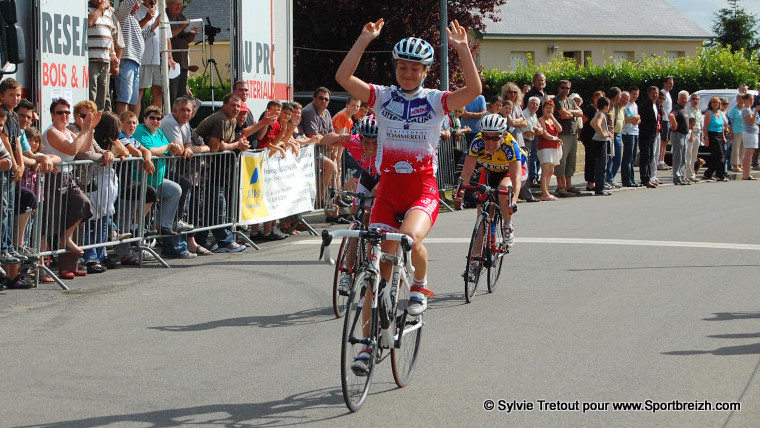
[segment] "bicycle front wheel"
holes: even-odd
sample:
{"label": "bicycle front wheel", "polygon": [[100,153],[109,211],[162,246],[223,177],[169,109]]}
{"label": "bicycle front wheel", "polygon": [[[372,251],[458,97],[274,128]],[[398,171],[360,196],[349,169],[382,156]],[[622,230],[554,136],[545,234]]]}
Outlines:
{"label": "bicycle front wheel", "polygon": [[484,215],[478,215],[472,234],[464,273],[465,293],[465,298],[467,303],[471,303],[474,298],[483,267],[483,258],[485,245],[484,242],[486,235],[486,229],[487,223]]}
{"label": "bicycle front wheel", "polygon": [[[335,316],[339,318],[343,316],[346,310],[347,300],[351,289],[345,290],[340,289],[341,281],[349,284],[353,284],[354,268],[355,263],[348,263],[349,257],[349,249],[352,238],[344,237],[341,242],[336,260],[333,287],[333,308]],[[349,230],[353,230],[359,227],[355,221],[349,225]]]}
{"label": "bicycle front wheel", "polygon": [[395,316],[393,327],[395,342],[391,349],[391,354],[392,368],[394,379],[398,387],[402,388],[408,384],[413,374],[416,364],[419,348],[421,341],[421,334],[423,323],[423,315],[412,316],[406,313],[405,308],[407,307],[409,295],[409,287],[412,283],[412,276],[402,277],[402,281],[399,285],[398,298],[396,305]]}
{"label": "bicycle front wheel", "polygon": [[[362,271],[355,278],[355,284],[347,299],[341,347],[341,384],[345,403],[351,412],[356,412],[361,408],[367,396],[374,371],[375,359],[377,344],[375,339],[377,332],[377,315],[374,310],[369,316],[363,315],[363,297],[368,289],[372,289],[372,278]],[[371,358],[366,362],[367,366],[366,372],[359,372],[352,369],[352,364],[361,351],[367,348],[371,350]]]}
{"label": "bicycle front wheel", "polygon": [[492,230],[494,231],[494,237],[489,237],[491,241],[489,245],[490,249],[489,254],[491,258],[488,269],[487,282],[489,292],[494,292],[499,279],[504,257],[506,253],[506,242],[504,241],[503,230],[503,219],[500,211],[496,210],[493,217],[493,222],[495,226]]}

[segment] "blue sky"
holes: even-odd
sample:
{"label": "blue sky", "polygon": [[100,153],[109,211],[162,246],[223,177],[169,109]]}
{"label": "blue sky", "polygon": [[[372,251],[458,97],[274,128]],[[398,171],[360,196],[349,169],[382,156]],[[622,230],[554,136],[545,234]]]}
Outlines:
{"label": "blue sky", "polygon": [[[715,13],[722,8],[727,7],[728,3],[724,0],[667,0],[674,6],[707,31],[712,32],[712,25]],[[754,13],[756,17],[760,20],[760,0],[743,0],[739,2],[739,6],[743,8],[749,13]]]}

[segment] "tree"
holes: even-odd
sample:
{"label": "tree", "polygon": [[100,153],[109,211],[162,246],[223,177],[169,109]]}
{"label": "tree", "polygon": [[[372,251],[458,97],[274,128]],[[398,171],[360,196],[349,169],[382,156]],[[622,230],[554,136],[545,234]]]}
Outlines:
{"label": "tree", "polygon": [[748,56],[753,51],[760,48],[760,40],[754,37],[758,20],[757,16],[751,13],[746,12],[739,4],[741,0],[726,0],[729,6],[724,8],[715,13],[715,18],[713,22],[713,30],[717,36],[716,42],[724,46],[728,46],[733,51],[738,51],[744,49]]}
{"label": "tree", "polygon": [[[440,0],[386,1],[334,0],[327,5],[323,0],[294,0],[294,82],[296,90],[310,91],[319,86],[325,86],[337,89],[338,85],[334,78],[334,73],[366,23],[384,17],[385,25],[379,38],[370,44],[355,74],[366,81],[381,84],[393,84],[391,49],[401,38],[413,36],[423,38],[436,47],[436,61],[427,79],[427,86],[438,86],[440,81],[438,58],[440,47]],[[448,2],[448,20],[456,20],[468,30],[478,31],[484,29],[483,18],[498,19],[494,11],[507,0],[460,0]],[[456,84],[460,74],[456,54],[449,50],[449,68],[452,84]]]}

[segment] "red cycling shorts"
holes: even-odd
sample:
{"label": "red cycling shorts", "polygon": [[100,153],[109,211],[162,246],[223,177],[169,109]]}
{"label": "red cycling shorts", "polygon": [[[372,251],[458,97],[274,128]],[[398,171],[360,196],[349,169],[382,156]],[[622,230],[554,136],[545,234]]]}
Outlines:
{"label": "red cycling shorts", "polygon": [[431,220],[431,228],[435,223],[438,214],[439,202],[437,184],[435,176],[423,174],[405,174],[385,173],[381,175],[370,218],[370,225],[385,231],[398,232],[401,224],[398,218],[402,218],[409,212],[416,209],[422,210],[428,214]]}

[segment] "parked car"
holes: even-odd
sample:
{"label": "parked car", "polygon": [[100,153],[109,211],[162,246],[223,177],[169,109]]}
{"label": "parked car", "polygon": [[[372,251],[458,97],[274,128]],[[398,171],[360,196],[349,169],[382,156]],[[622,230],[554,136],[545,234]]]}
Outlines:
{"label": "parked car", "polygon": [[[698,106],[700,110],[703,114],[707,110],[709,101],[712,96],[724,97],[728,99],[729,103],[729,110],[736,105],[736,97],[738,93],[738,89],[707,89],[694,92],[700,96],[700,100]],[[754,96],[758,96],[758,92],[754,90],[750,90],[747,92]]]}

